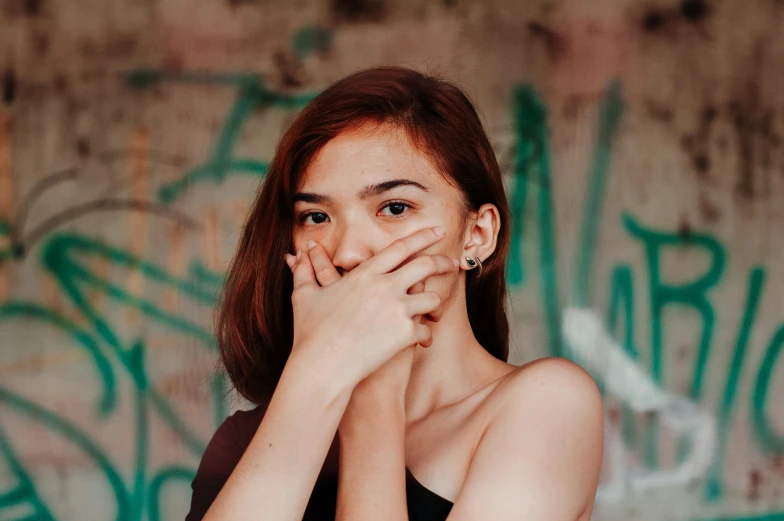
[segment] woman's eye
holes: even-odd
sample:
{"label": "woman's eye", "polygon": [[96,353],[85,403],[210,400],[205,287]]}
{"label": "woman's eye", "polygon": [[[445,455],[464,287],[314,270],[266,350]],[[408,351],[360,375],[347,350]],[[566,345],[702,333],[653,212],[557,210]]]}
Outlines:
{"label": "woman's eye", "polygon": [[407,208],[411,208],[411,206],[405,203],[401,202],[391,202],[387,204],[382,208],[389,208],[393,216],[397,216],[403,214]]}
{"label": "woman's eye", "polygon": [[300,222],[303,223],[310,217],[313,217],[314,224],[320,224],[324,222],[328,219],[325,213],[321,212],[310,212],[303,214],[300,218]]}
{"label": "woman's eye", "polygon": [[[318,225],[328,221],[329,217],[323,212],[311,211],[313,212],[306,212],[299,217],[300,224],[311,224]],[[398,217],[405,213],[407,209],[412,208],[412,206],[406,203],[397,201],[393,201],[383,206],[382,209],[388,209],[390,213],[386,216]],[[310,218],[312,222],[306,222]]]}

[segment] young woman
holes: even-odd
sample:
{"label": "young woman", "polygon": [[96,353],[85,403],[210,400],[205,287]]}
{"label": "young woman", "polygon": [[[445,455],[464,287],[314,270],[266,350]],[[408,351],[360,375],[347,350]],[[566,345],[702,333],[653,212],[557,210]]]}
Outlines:
{"label": "young woman", "polygon": [[238,392],[258,407],[231,415],[213,435],[194,480],[191,509],[186,521],[296,520],[337,519],[344,520],[569,521],[590,519],[602,458],[602,403],[597,389],[589,374],[565,359],[541,359],[520,367],[507,364],[509,337],[505,264],[509,246],[509,214],[498,164],[474,107],[461,90],[450,83],[401,67],[381,67],[358,72],[329,86],[298,115],[283,136],[248,219],[228,276],[217,326],[223,363]]}

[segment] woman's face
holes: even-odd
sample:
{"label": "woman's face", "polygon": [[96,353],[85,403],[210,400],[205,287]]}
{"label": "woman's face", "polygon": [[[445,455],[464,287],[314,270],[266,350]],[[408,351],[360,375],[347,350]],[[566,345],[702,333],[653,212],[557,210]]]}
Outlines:
{"label": "woman's face", "polygon": [[[442,226],[446,231],[444,239],[414,255],[438,253],[458,259],[464,268],[465,262],[461,257],[467,238],[467,225],[461,222],[460,191],[446,182],[426,157],[412,147],[404,131],[390,125],[366,126],[342,133],[328,142],[315,157],[303,175],[295,195],[293,237],[294,251],[307,249],[306,244],[311,238],[325,249],[339,273],[343,275],[396,240],[426,227]],[[449,297],[458,275],[454,273],[430,277],[426,282],[426,290],[438,292],[444,300]]]}

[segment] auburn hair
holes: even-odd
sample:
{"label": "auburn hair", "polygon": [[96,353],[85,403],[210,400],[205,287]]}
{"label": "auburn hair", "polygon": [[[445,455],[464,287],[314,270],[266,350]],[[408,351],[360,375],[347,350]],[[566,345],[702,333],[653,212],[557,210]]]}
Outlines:
{"label": "auburn hair", "polygon": [[495,251],[483,264],[483,275],[477,278],[477,269],[466,272],[466,302],[469,321],[476,339],[491,355],[507,362],[509,347],[509,327],[506,309],[506,261],[510,243],[509,211],[498,162],[474,106],[462,89],[449,81],[404,67],[380,66],[356,72],[335,82],[322,91],[299,112],[280,139],[274,156],[244,225],[236,252],[231,262],[216,314],[216,332],[222,363],[236,390],[249,401],[258,404],[268,400],[274,391],[290,354],[293,340],[292,275],[284,260],[284,254],[293,250],[292,231],[294,223],[293,195],[311,160],[326,143],[342,132],[367,123],[389,123],[404,130],[414,147],[428,157],[438,172],[462,193],[464,216],[486,203],[493,203],[499,210],[501,223]]}

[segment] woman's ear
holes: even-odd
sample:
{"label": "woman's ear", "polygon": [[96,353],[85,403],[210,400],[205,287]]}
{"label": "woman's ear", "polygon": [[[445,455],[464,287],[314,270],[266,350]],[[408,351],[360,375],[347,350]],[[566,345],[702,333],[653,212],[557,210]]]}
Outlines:
{"label": "woman's ear", "polygon": [[490,203],[485,203],[477,211],[472,213],[467,220],[465,237],[466,239],[463,249],[463,257],[467,256],[472,258],[477,257],[483,261],[490,257],[495,250],[497,245],[497,237],[501,227],[500,217],[500,213],[495,205]]}

